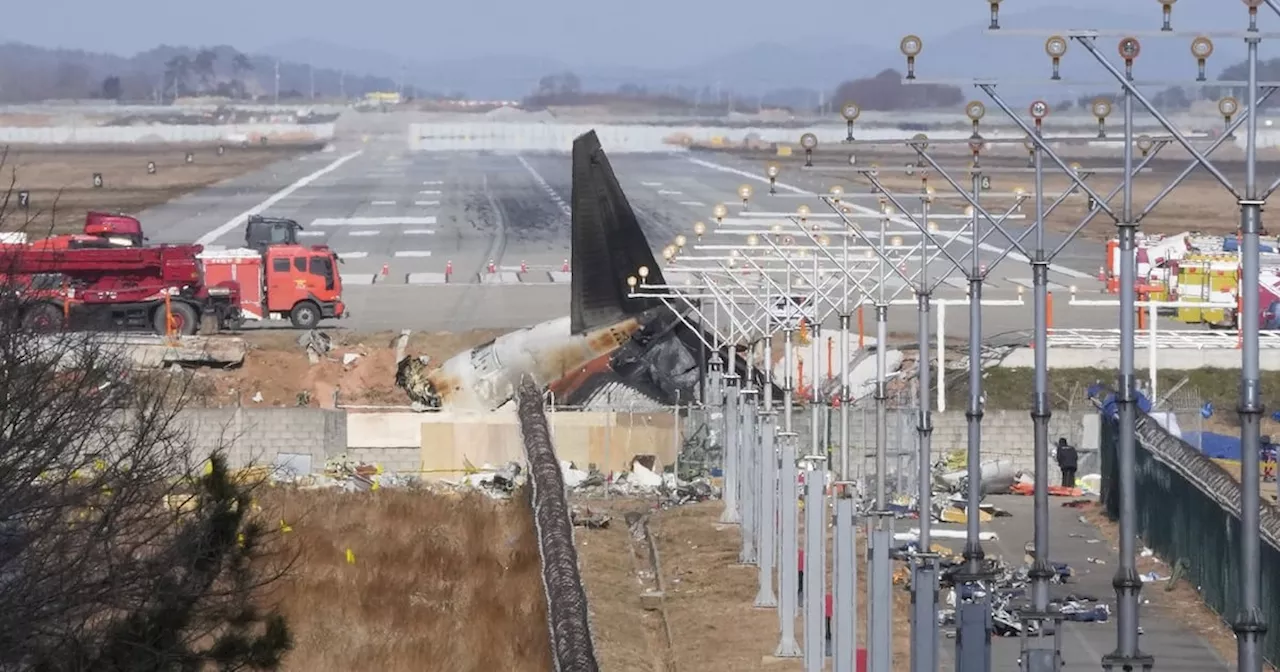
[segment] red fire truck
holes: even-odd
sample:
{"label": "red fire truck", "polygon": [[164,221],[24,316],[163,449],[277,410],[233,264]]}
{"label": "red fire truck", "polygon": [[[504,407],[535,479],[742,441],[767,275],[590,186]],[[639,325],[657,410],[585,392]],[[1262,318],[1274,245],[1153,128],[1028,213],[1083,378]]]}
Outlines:
{"label": "red fire truck", "polygon": [[313,329],[322,318],[344,318],[347,314],[342,299],[342,282],[338,267],[338,256],[327,245],[307,246],[292,244],[278,244],[265,247],[262,252],[246,248],[202,252],[200,256],[207,280],[214,283],[235,282],[240,286],[240,309],[246,319],[267,319],[288,317],[295,328]]}

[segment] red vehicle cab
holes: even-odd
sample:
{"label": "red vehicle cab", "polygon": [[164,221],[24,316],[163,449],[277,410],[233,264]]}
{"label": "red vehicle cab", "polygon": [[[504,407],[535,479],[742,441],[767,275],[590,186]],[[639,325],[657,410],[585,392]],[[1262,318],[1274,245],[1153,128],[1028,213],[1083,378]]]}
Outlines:
{"label": "red vehicle cab", "polygon": [[346,317],[347,313],[342,302],[342,280],[337,268],[337,256],[328,246],[273,245],[260,252],[246,248],[206,252],[201,255],[207,281],[214,284],[231,281],[240,284],[241,313],[251,319],[289,318],[295,328],[314,328],[321,319]]}

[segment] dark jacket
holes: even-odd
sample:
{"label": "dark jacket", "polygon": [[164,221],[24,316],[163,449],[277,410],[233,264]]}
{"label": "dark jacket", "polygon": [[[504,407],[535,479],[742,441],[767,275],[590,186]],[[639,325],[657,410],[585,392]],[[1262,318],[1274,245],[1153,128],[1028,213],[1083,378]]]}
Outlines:
{"label": "dark jacket", "polygon": [[1060,443],[1057,449],[1057,461],[1060,468],[1066,470],[1068,469],[1073,470],[1077,468],[1078,462],[1078,456],[1076,448],[1068,444]]}

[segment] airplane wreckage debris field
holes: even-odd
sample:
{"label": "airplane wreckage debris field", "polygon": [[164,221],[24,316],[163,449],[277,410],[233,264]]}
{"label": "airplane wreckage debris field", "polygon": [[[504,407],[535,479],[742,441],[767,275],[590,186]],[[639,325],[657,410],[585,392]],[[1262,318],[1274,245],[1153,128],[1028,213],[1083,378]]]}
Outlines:
{"label": "airplane wreckage debris field", "polygon": [[[758,581],[753,567],[739,565],[739,529],[719,523],[723,482],[717,451],[700,416],[688,410],[708,355],[692,328],[661,303],[627,296],[626,277],[645,265],[660,284],[661,268],[593,133],[574,143],[571,263],[576,277],[567,308],[532,326],[447,332],[333,329],[250,329],[234,337],[240,352],[228,368],[171,366],[165,371],[189,377],[195,405],[212,408],[287,409],[306,407],[366,414],[487,413],[512,407],[519,380],[526,373],[547,391],[548,416],[583,409],[638,415],[682,406],[690,417],[676,424],[675,449],[606,438],[608,465],[561,461],[582,585],[589,605],[595,656],[604,670],[694,669],[721,672],[756,669],[800,670],[799,659],[771,659],[779,628],[776,612],[752,607]],[[456,669],[550,670],[552,666],[539,544],[529,504],[532,477],[520,458],[497,464],[463,458],[463,468],[445,473],[379,461],[388,451],[332,456],[303,473],[273,470],[275,488],[263,502],[306,555],[281,598],[301,645],[286,660],[286,669],[414,668],[428,654]],[[1096,503],[1096,466],[1081,470],[1080,487],[1055,494],[1055,599],[1075,632],[1098,648],[1110,638],[1109,565],[1115,565],[1114,533]],[[1018,626],[1009,604],[1028,584],[1022,546],[1032,533],[1027,470],[995,456],[981,518],[991,536],[989,553],[1002,559],[995,591],[995,654],[1016,657]],[[951,569],[963,545],[963,510],[955,506],[963,464],[952,453],[964,443],[935,436],[934,500],[921,507],[911,497],[892,502],[903,518],[896,525],[893,671],[908,669],[906,562],[919,509],[935,520],[933,549]],[[1144,625],[1154,636],[1203,640],[1229,658],[1235,640],[1168,563],[1144,555],[1142,577],[1172,589],[1147,591]],[[995,369],[988,384],[988,414],[1010,413],[1024,425],[1032,394],[1029,370]],[[1072,399],[1109,372],[1092,369],[1059,369],[1049,376],[1056,399]],[[888,333],[889,370],[909,372],[917,365],[911,334]],[[779,340],[767,365],[757,353],[739,352],[734,368],[760,382],[765,365],[781,373],[783,345]],[[868,356],[870,341],[854,361],[854,397],[870,396]],[[1196,372],[1196,384],[1222,408],[1230,406],[1233,380],[1224,385],[1219,402],[1212,374]],[[965,396],[957,375],[946,393],[948,405],[962,410]],[[889,392],[909,394],[910,384],[893,380]],[[944,602],[939,614],[949,630],[954,616]],[[1216,416],[1205,422],[1206,431],[1224,420]],[[944,572],[943,597],[952,589]]]}

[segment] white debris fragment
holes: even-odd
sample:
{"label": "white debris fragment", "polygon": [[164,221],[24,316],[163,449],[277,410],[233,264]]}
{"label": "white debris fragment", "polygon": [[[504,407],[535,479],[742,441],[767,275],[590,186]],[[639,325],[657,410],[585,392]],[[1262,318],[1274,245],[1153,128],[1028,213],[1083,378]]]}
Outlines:
{"label": "white debris fragment", "polygon": [[[935,540],[944,539],[959,540],[963,540],[967,538],[967,532],[963,530],[937,529],[931,529],[931,538]],[[894,533],[894,537],[895,541],[904,542],[919,542],[920,530],[917,526],[905,532]],[[986,531],[979,534],[979,541],[994,541],[998,540],[998,535],[994,532]]]}
{"label": "white debris fragment", "polygon": [[566,488],[571,489],[578,487],[588,478],[589,474],[587,472],[574,468],[572,463],[566,460],[561,460],[560,464]]}
{"label": "white debris fragment", "polygon": [[355,362],[362,356],[358,353],[344,353],[342,358],[342,362],[344,366],[349,366]]}
{"label": "white debris fragment", "polygon": [[256,403],[261,403],[264,399],[263,394],[259,391],[252,396],[251,400]]}
{"label": "white debris fragment", "polygon": [[657,488],[663,485],[663,478],[637,461],[633,463],[631,475],[629,481],[637,486],[645,488]]}

